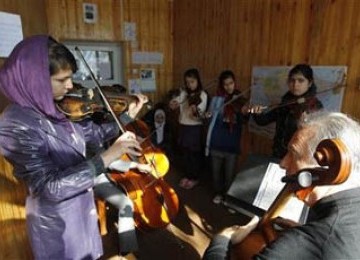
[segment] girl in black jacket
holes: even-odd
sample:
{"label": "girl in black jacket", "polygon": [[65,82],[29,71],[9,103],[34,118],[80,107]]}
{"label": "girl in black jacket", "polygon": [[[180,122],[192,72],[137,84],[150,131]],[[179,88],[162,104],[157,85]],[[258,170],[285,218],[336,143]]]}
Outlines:
{"label": "girl in black jacket", "polygon": [[298,64],[289,71],[288,78],[288,85],[289,89],[282,98],[279,106],[267,112],[264,112],[264,107],[259,105],[254,105],[249,108],[249,112],[253,114],[253,118],[258,125],[267,125],[273,122],[276,122],[276,126],[273,145],[272,148],[272,156],[279,159],[283,158],[287,151],[287,146],[290,140],[297,128],[298,120],[302,117],[303,113],[309,113],[323,108],[322,104],[316,97],[316,85],[314,84],[313,71],[309,65],[305,64]]}

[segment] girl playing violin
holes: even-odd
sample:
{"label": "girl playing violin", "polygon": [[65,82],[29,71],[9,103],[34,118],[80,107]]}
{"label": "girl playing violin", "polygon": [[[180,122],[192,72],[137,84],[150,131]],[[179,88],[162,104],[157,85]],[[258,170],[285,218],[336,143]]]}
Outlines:
{"label": "girl playing violin", "polygon": [[297,124],[303,113],[307,113],[324,108],[322,104],[316,97],[316,86],[314,82],[313,71],[309,65],[305,64],[298,64],[291,69],[288,74],[288,86],[289,90],[282,96],[280,104],[276,107],[268,112],[264,111],[264,107],[260,105],[251,105],[247,111],[253,114],[253,118],[258,125],[267,125],[273,122],[276,122],[275,134],[273,139],[272,154],[273,157],[279,159],[283,158],[287,151],[287,146],[292,136],[297,129]]}
{"label": "girl playing violin", "polygon": [[[26,219],[32,251],[35,259],[99,259],[103,253],[94,200],[93,189],[96,177],[103,173],[110,165],[124,154],[140,156],[141,148],[133,133],[127,131],[114,141],[107,149],[103,149],[105,143],[119,136],[119,130],[113,123],[95,124],[91,119],[81,123],[71,122],[56,107],[54,101],[63,99],[66,93],[73,88],[72,76],[77,70],[76,59],[66,47],[47,35],[37,35],[25,39],[16,46],[0,71],[0,91],[12,102],[3,113],[0,122],[0,142],[1,152],[13,166],[15,176],[26,183],[29,195],[26,200]],[[86,156],[86,148],[99,148],[98,152],[90,158]]]}
{"label": "girl playing violin", "polygon": [[[223,196],[230,186],[234,176],[237,158],[240,153],[240,141],[241,137],[242,123],[245,119],[243,114],[247,114],[246,107],[244,107],[246,99],[243,97],[238,98],[231,103],[229,101],[241,94],[236,85],[235,80],[235,76],[233,72],[229,70],[226,70],[220,73],[217,95],[212,98],[209,108],[209,112],[205,113],[207,117],[212,117],[208,129],[206,144],[206,155],[211,154],[211,162],[213,181],[213,186],[215,193],[213,201],[216,205],[222,202]],[[228,102],[230,103],[225,106],[223,105]],[[224,170],[222,170],[222,166],[224,166]]]}
{"label": "girl playing violin", "polygon": [[201,152],[203,148],[202,138],[203,132],[203,124],[200,116],[205,112],[207,105],[207,95],[202,86],[199,73],[197,69],[189,69],[184,74],[184,78],[185,90],[181,90],[180,95],[170,100],[169,107],[172,109],[180,108],[179,122],[180,126],[178,139],[178,143],[182,151],[182,163],[185,167],[185,175],[180,181],[179,186],[186,189],[191,189],[199,183],[199,172],[201,168],[201,163],[203,160]]}

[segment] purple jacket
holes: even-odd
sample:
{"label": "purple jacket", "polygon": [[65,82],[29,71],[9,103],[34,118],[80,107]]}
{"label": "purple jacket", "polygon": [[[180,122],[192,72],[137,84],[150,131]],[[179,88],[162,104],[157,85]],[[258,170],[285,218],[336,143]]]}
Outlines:
{"label": "purple jacket", "polygon": [[112,125],[99,126],[89,121],[82,125],[70,122],[55,109],[52,97],[47,54],[47,36],[34,36],[25,40],[17,46],[0,71],[0,89],[12,103],[4,112],[0,120],[0,152],[12,163],[16,177],[24,180],[27,185],[29,192],[26,202],[26,219],[30,241],[35,259],[98,259],[102,254],[102,245],[97,222],[97,215],[92,188],[94,184],[94,177],[103,166],[98,168],[97,159],[86,159],[86,150],[88,146],[101,148],[102,143],[114,137],[119,131]]}

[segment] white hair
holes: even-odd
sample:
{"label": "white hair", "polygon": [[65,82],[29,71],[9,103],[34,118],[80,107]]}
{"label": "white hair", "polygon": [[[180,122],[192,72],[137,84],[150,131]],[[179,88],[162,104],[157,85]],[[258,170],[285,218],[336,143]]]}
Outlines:
{"label": "white hair", "polygon": [[314,154],[316,147],[322,139],[333,139],[337,138],[341,140],[347,148],[350,158],[351,158],[352,170],[351,176],[355,174],[356,178],[354,178],[359,185],[360,183],[360,127],[359,123],[345,114],[338,112],[332,112],[320,111],[305,115],[303,120],[299,124],[299,129],[304,128],[310,128],[314,130],[314,136],[308,139],[308,143],[311,154]]}

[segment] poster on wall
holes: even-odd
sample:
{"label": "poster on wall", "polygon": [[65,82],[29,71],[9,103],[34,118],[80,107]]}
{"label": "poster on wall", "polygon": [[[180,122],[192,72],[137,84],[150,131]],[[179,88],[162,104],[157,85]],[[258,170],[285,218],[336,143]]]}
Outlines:
{"label": "poster on wall", "polygon": [[13,49],[16,45],[18,43],[23,39],[23,34],[22,29],[21,18],[19,15],[10,13],[2,12],[0,10],[0,57],[8,57]]}
{"label": "poster on wall", "polygon": [[135,64],[163,64],[163,53],[157,52],[139,52],[134,51],[136,52],[132,52],[132,63]]}
{"label": "poster on wall", "polygon": [[128,86],[129,92],[130,94],[134,94],[141,93],[141,89],[140,80],[139,78],[135,79],[129,79],[128,82]]}
{"label": "poster on wall", "polygon": [[136,23],[130,22],[124,22],[124,34],[123,36],[125,41],[136,41]]}
{"label": "poster on wall", "polygon": [[141,90],[144,92],[151,92],[156,91],[156,84],[155,73],[155,69],[140,69],[140,80]]}
{"label": "poster on wall", "polygon": [[[281,102],[281,98],[288,90],[287,79],[289,70],[293,67],[287,66],[259,66],[253,67],[252,74],[252,78],[251,95],[250,100],[251,104],[256,104],[266,106],[273,106]],[[314,77],[314,82],[317,87],[317,97],[322,103],[325,109],[329,111],[340,111],[341,109],[344,92],[344,88],[346,83],[347,67],[345,66],[312,66]],[[266,137],[272,138],[275,132],[275,123],[265,126],[258,126],[253,119],[250,119],[249,124],[249,131],[253,132]]]}

